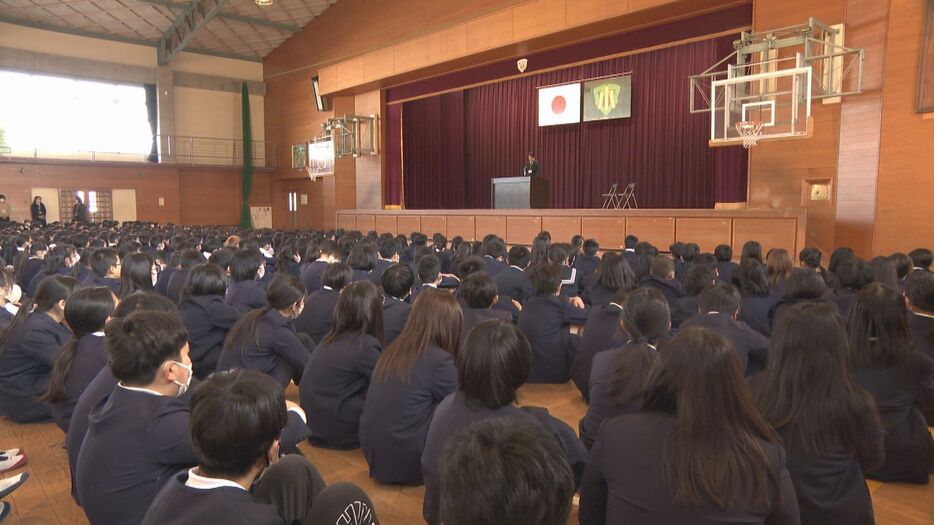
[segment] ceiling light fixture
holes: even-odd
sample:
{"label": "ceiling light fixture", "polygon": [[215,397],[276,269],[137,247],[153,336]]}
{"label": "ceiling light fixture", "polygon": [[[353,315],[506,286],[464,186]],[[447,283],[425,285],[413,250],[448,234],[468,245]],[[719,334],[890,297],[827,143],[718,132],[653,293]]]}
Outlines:
{"label": "ceiling light fixture", "polygon": [[269,6],[273,4],[275,0],[254,0],[255,4],[259,6]]}

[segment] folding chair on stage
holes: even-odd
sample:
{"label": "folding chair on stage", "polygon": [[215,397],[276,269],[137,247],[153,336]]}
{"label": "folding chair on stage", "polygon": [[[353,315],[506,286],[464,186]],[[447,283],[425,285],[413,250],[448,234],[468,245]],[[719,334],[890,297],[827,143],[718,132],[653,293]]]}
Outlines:
{"label": "folding chair on stage", "polygon": [[602,195],[604,198],[602,209],[619,209],[622,202],[622,195],[618,193],[618,184],[613,182],[608,192]]}
{"label": "folding chair on stage", "polygon": [[[623,193],[618,196],[619,200],[622,201],[622,209],[638,209],[637,201],[635,195],[635,191],[636,183],[629,183],[624,190]],[[617,209],[621,208],[617,205]]]}

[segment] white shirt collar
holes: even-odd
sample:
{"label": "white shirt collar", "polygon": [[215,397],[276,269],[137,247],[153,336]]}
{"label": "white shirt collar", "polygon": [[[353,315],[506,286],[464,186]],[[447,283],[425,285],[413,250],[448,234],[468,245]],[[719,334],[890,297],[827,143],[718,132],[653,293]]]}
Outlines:
{"label": "white shirt collar", "polygon": [[329,286],[325,285],[321,287],[326,290],[329,290],[333,291],[333,288]]}
{"label": "white shirt collar", "polygon": [[614,306],[620,309],[621,310],[623,310],[623,307],[619,304],[614,302],[610,302],[609,304],[610,306]]}
{"label": "white shirt collar", "polygon": [[627,248],[623,251],[630,252],[634,252],[635,250],[633,249]]}
{"label": "white shirt collar", "polygon": [[328,261],[322,258],[319,258],[314,261],[316,262],[321,262],[328,263]]}
{"label": "white shirt collar", "polygon": [[187,487],[202,490],[208,490],[226,487],[237,488],[246,491],[243,487],[232,481],[224,479],[215,478],[211,478],[199,475],[194,471],[198,468],[195,467],[188,470],[188,478],[185,484]]}
{"label": "white shirt collar", "polygon": [[93,332],[91,335],[99,337],[105,337],[105,332],[103,331],[96,331],[98,332]]}
{"label": "white shirt collar", "polygon": [[911,311],[910,313],[917,316],[921,317],[930,318],[934,319],[934,314],[932,314],[921,312],[915,311]]}
{"label": "white shirt collar", "polygon": [[10,302],[7,302],[3,307],[4,309],[15,316],[17,313],[19,309],[16,305]]}
{"label": "white shirt collar", "polygon": [[515,265],[510,265],[510,268],[514,268],[520,271],[524,271],[523,269]]}
{"label": "white shirt collar", "polygon": [[437,288],[437,285],[433,283],[426,283],[422,285],[425,287]]}
{"label": "white shirt collar", "polygon": [[123,385],[122,382],[118,382],[117,386],[124,389],[148,394],[158,396],[163,396],[163,394],[153,390],[145,388],[135,387],[131,387]]}

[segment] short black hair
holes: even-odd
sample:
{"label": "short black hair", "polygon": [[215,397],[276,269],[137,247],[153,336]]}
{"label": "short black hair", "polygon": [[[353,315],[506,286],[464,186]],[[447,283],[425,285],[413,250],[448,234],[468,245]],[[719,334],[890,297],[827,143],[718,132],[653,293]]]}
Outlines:
{"label": "short black hair", "polygon": [[717,278],[716,270],[713,269],[706,265],[699,264],[695,264],[688,269],[683,278],[683,284],[685,293],[689,296],[697,296],[709,286],[712,285]]}
{"label": "short black hair", "polygon": [[929,270],[934,262],[934,254],[931,250],[924,248],[919,248],[911,251],[908,255],[912,261],[913,265],[916,267]]}
{"label": "short black hair", "polygon": [[721,244],[715,247],[714,254],[718,262],[728,262],[732,260],[733,254],[733,250],[731,246],[726,244]]}
{"label": "short black hair", "polygon": [[553,295],[560,290],[562,279],[562,273],[559,265],[554,263],[543,263],[532,266],[528,272],[528,277],[531,283],[536,296],[546,296]]}
{"label": "short black hair", "polygon": [[808,267],[815,270],[821,266],[822,260],[822,253],[819,249],[811,247],[805,247],[799,254],[799,261]]}
{"label": "short black hair", "polygon": [[459,263],[457,269],[458,273],[461,278],[465,278],[470,275],[477,272],[484,272],[486,269],[486,265],[483,259],[478,256],[468,256]]}
{"label": "short black hair", "polygon": [[328,239],[322,241],[318,246],[319,256],[328,255],[335,257],[338,257],[342,255],[340,247],[335,241]]}
{"label": "short black hair", "polygon": [[135,312],[163,312],[177,314],[177,305],[171,300],[164,296],[154,293],[140,293],[132,294],[122,299],[115,309],[113,314],[113,318],[125,318]]}
{"label": "short black hair", "polygon": [[438,279],[441,269],[441,263],[437,256],[430,254],[422,257],[417,264],[417,270],[419,282],[423,284],[429,283],[433,283]]}
{"label": "short black hair", "polygon": [[639,242],[639,238],[634,235],[627,235],[624,239],[624,245],[626,249],[634,249]]}
{"label": "short black hair", "polygon": [[462,281],[458,289],[458,293],[461,299],[471,308],[489,308],[493,305],[498,293],[497,286],[492,277],[484,272],[477,272],[470,275]]}
{"label": "short black hair", "polygon": [[381,277],[381,284],[386,294],[397,299],[402,299],[410,293],[415,280],[414,275],[411,269],[408,265],[401,263],[395,263],[387,268],[383,273]]}
{"label": "short black hair", "polygon": [[493,418],[471,424],[452,437],[445,446],[440,459],[441,494],[440,499],[440,519],[446,525],[508,524],[525,523],[540,525],[565,525],[570,514],[575,486],[574,474],[557,439],[540,424],[503,418]]}
{"label": "short black hair", "polygon": [[462,350],[455,357],[459,389],[465,394],[468,405],[478,408],[496,409],[513,403],[516,399],[518,389],[527,381],[531,369],[532,355],[530,343],[526,337],[513,323],[497,319],[482,322],[468,334]]}
{"label": "short black hair", "polygon": [[590,256],[594,256],[599,252],[600,246],[598,242],[594,239],[586,239],[583,243],[583,250],[584,254]]}
{"label": "short black hair", "polygon": [[390,237],[379,242],[379,254],[382,258],[387,259],[391,259],[392,257],[400,254],[401,250],[399,243]]}
{"label": "short black hair", "polygon": [[117,252],[111,248],[100,248],[93,251],[91,257],[91,268],[98,277],[103,278],[105,277],[109,269],[116,266],[119,260]]}
{"label": "short black hair", "polygon": [[873,271],[869,263],[861,259],[854,257],[843,262],[837,270],[837,276],[839,280],[840,288],[858,291],[875,280]]}
{"label": "short black hair", "polygon": [[227,275],[223,268],[214,264],[200,264],[193,267],[188,275],[185,287],[188,296],[224,296],[227,288]]}
{"label": "short black hair", "polygon": [[263,263],[262,255],[256,249],[241,249],[234,254],[230,262],[230,275],[234,282],[241,282],[254,280],[260,267]]}
{"label": "short black hair", "polygon": [[740,309],[741,303],[741,297],[737,288],[729,284],[717,284],[708,287],[700,293],[698,300],[698,306],[701,313],[714,312],[724,313],[732,315]]}
{"label": "short black hair", "polygon": [[784,291],[783,297],[787,299],[799,299],[812,300],[821,298],[826,291],[826,284],[824,280],[815,270],[800,268],[795,268],[787,280]]}
{"label": "short black hair", "polygon": [[527,268],[530,262],[530,250],[524,246],[516,245],[511,248],[508,253],[508,263],[513,266],[523,269]]}
{"label": "short black hair", "polygon": [[187,342],[189,336],[184,326],[175,314],[161,312],[148,311],[133,313],[124,318],[115,318],[108,323],[105,330],[110,360],[110,368],[115,378],[127,385],[146,385],[153,381],[160,366],[167,360],[181,360],[180,352]]}
{"label": "short black hair", "polygon": [[929,313],[934,313],[934,273],[917,271],[911,273],[908,278],[905,294],[912,306]]}
{"label": "short black hair", "polygon": [[334,290],[340,291],[350,283],[352,278],[352,272],[349,266],[340,262],[328,264],[322,275],[322,286],[328,286]]}
{"label": "short black hair", "polygon": [[205,258],[202,253],[194,249],[188,249],[181,251],[178,262],[179,267],[184,270],[189,270],[196,265],[201,264],[205,262]]}
{"label": "short black hair", "polygon": [[551,263],[562,264],[567,263],[569,256],[569,252],[563,245],[559,243],[549,245],[547,252],[548,259]]}
{"label": "short black hair", "polygon": [[650,275],[660,279],[666,279],[675,269],[674,262],[671,257],[664,255],[658,255],[651,259],[650,268]]}
{"label": "short black hair", "polygon": [[361,245],[358,245],[351,249],[346,262],[354,270],[360,270],[368,272],[372,270],[375,266],[376,260],[376,254],[373,250]]}
{"label": "short black hair", "polygon": [[278,439],[287,422],[287,411],[282,387],[269,375],[251,370],[233,370],[212,375],[196,389],[192,396],[189,428],[193,450],[201,469],[201,474],[210,477],[239,477],[244,475],[266,455],[274,441]]}

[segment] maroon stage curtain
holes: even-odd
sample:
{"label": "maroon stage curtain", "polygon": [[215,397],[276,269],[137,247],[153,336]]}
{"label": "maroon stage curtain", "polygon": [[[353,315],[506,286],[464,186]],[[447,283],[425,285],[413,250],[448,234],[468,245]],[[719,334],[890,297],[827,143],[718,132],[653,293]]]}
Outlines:
{"label": "maroon stage curtain", "polygon": [[383,201],[385,205],[403,205],[402,198],[403,183],[402,144],[402,105],[386,105],[386,124],[387,122],[385,153],[388,159],[395,159],[386,163],[383,187]]}
{"label": "maroon stage curtain", "polygon": [[[702,71],[726,55],[734,36],[707,40],[491,84],[403,104],[403,142],[405,202],[408,209],[482,208],[490,207],[490,178],[519,175],[529,149],[535,151],[541,164],[541,175],[550,182],[552,208],[590,208],[602,206],[602,195],[614,181],[623,186],[634,181],[640,208],[712,208],[715,202],[738,202],[746,200],[747,164],[743,147],[709,148],[709,114],[689,114],[688,76]],[[632,71],[632,118],[549,127],[537,127],[537,87]]]}

